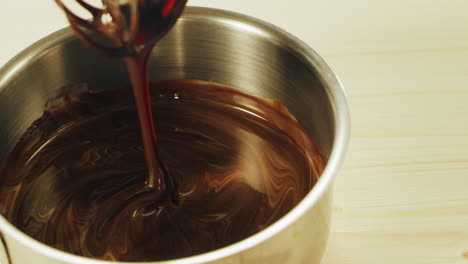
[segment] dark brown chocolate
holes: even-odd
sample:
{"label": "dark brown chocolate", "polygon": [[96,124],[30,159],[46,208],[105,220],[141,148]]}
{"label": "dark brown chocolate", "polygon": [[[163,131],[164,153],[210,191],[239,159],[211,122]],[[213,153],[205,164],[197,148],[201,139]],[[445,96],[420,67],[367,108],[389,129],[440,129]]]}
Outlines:
{"label": "dark brown chocolate", "polygon": [[161,198],[153,190],[145,185],[146,175],[145,162],[137,115],[130,89],[70,95],[60,104],[48,110],[24,135],[6,160],[0,172],[0,213],[26,234],[53,247],[76,254],[99,259],[126,261],[151,261],[181,258],[221,248],[244,239],[262,230],[283,216],[302,200],[314,185],[324,167],[325,162],[304,130],[278,103],[273,103],[216,84],[194,81],[162,81],[151,84],[152,103],[161,158],[175,184],[174,188]]}

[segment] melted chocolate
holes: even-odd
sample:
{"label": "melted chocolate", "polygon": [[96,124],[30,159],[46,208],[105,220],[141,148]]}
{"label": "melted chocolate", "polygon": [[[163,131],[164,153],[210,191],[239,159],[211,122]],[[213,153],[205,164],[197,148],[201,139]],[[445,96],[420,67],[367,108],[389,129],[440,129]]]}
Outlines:
{"label": "melted chocolate", "polygon": [[147,174],[136,109],[129,89],[69,95],[59,104],[47,110],[42,118],[35,122],[24,135],[6,160],[0,172],[0,212],[17,227],[35,239],[59,249],[76,254],[99,259],[125,261],[152,261],[179,258],[211,251],[242,240],[262,230],[286,214],[308,193],[320,175],[325,163],[311,140],[301,127],[280,104],[259,99],[223,86],[197,81],[163,81],[151,85],[152,100],[160,155],[175,186],[168,196],[159,197],[155,190],[145,185]]}

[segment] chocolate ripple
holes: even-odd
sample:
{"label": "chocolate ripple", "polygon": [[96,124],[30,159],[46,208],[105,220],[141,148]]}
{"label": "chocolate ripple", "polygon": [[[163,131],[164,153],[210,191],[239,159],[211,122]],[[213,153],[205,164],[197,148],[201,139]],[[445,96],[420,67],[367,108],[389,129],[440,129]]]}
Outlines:
{"label": "chocolate ripple", "polygon": [[281,105],[247,95],[226,87],[197,81],[163,81],[152,84],[152,102],[161,157],[176,185],[175,192],[159,200],[154,191],[145,187],[146,173],[137,117],[129,89],[73,95],[46,112],[43,117],[34,123],[6,160],[0,172],[0,212],[19,229],[36,239],[56,248],[79,255],[106,260],[131,261],[151,261],[172,259],[190,256],[221,248],[244,239],[264,229],[283,216],[303,199],[317,181],[325,163],[308,136],[294,119]]}

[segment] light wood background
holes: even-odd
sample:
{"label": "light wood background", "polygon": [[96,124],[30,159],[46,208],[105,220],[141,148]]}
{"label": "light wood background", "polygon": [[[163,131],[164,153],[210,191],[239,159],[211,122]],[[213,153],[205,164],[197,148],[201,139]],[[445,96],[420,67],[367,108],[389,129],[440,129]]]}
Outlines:
{"label": "light wood background", "polygon": [[[332,232],[323,264],[430,264],[440,263],[459,264],[468,263],[468,0],[460,0],[278,0],[191,0],[189,4],[215,7],[237,11],[269,21],[287,30],[304,40],[324,57],[340,77],[348,93],[352,120],[351,142],[346,162],[336,181]],[[33,42],[66,25],[63,16],[54,5],[52,0],[2,0],[0,7],[0,65]],[[20,18],[20,11],[26,16]]]}

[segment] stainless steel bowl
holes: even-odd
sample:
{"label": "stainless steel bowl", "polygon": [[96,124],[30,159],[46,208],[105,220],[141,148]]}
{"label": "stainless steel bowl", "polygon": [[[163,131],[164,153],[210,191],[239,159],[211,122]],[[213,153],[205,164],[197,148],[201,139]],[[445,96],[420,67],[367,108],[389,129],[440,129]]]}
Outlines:
{"label": "stainless steel bowl", "polygon": [[[298,206],[277,222],[258,234],[230,246],[201,255],[157,263],[178,264],[214,263],[218,264],[241,263],[311,263],[319,263],[325,247],[329,231],[331,210],[332,182],[343,160],[349,135],[349,122],[347,105],[341,84],[328,66],[311,48],[281,29],[253,18],[230,12],[206,8],[188,7],[172,31],[161,41],[152,54],[150,74],[150,79],[196,79],[222,83],[259,96],[281,101],[298,120],[315,141],[321,151],[328,159],[328,163],[318,183]],[[0,70],[0,161],[6,156],[21,135],[43,112],[45,104],[64,86],[79,85],[95,90],[114,88],[128,83],[125,70],[121,62],[104,58],[82,45],[71,30],[66,28],[45,38],[24,51]],[[10,260],[15,264],[61,264],[66,263],[85,264],[98,264],[109,263],[72,255],[52,248],[30,238],[0,216],[0,230],[5,251],[0,242],[0,263],[5,264]]]}

